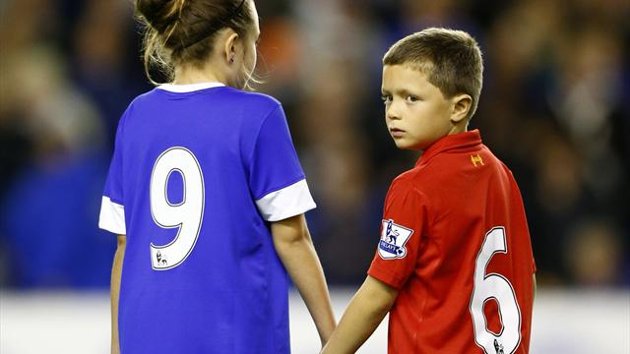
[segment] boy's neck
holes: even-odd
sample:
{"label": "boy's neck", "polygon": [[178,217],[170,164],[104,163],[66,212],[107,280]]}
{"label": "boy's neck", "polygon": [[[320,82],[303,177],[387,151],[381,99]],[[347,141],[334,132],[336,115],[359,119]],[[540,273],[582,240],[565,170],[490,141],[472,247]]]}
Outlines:
{"label": "boy's neck", "polygon": [[452,135],[462,133],[468,131],[468,122],[461,122],[457,124],[455,124],[453,125],[447,135]]}

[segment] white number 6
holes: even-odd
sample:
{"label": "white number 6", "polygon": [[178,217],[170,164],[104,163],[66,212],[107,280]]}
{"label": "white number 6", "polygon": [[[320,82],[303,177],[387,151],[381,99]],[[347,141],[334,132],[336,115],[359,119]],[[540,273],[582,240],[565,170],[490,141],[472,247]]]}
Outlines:
{"label": "white number 6", "polygon": [[[520,328],[521,317],[520,311],[513,288],[508,279],[501,275],[494,273],[486,275],[486,268],[495,253],[507,253],[507,247],[505,231],[504,227],[495,227],[486,234],[485,239],[476,260],[474,276],[474,287],[470,307],[474,328],[474,335],[477,345],[489,354],[504,354],[513,353],[521,341]],[[487,328],[483,309],[485,302],[492,298],[498,303],[500,319],[503,325],[501,332],[497,334],[490,332]]]}
{"label": "white number 6", "polygon": [[[151,212],[154,222],[159,226],[166,229],[178,228],[177,234],[171,242],[165,245],[150,245],[151,261],[153,270],[167,270],[177,267],[188,257],[195,245],[200,231],[203,218],[205,200],[203,175],[197,159],[191,151],[183,147],[173,147],[165,151],[157,158],[152,171],[150,186],[150,200]],[[183,180],[183,200],[178,204],[171,204],[167,195],[167,187],[169,178],[172,172],[180,173]]]}

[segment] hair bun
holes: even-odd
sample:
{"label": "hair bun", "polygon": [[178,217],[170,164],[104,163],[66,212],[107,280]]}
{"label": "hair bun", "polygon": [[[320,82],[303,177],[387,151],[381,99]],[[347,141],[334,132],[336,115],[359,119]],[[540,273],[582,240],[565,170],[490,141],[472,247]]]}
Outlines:
{"label": "hair bun", "polygon": [[147,22],[151,26],[156,29],[159,33],[163,33],[173,22],[177,20],[186,0],[137,0],[136,8],[139,13]]}

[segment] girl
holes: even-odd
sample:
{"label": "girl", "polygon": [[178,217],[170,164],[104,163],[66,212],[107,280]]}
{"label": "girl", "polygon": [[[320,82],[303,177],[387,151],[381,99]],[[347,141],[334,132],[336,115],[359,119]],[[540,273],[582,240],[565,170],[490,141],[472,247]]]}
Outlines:
{"label": "girl", "polygon": [[260,34],[257,11],[253,0],[137,0],[136,9],[145,26],[145,68],[148,76],[152,65],[158,64],[172,81],[138,97],[131,103],[119,122],[114,152],[102,202],[99,226],[119,235],[112,275],[112,353],[289,353],[288,294],[288,273],[305,301],[324,345],[335,325],[326,282],[303,215],[315,206],[291,140],[283,110],[279,102],[269,96],[243,91],[250,81],[256,62],[256,42]]}

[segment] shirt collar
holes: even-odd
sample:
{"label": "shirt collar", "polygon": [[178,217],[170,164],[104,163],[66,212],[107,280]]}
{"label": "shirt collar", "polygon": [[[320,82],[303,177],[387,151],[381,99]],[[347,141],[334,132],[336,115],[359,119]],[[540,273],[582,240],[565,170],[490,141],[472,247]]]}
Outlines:
{"label": "shirt collar", "polygon": [[429,161],[433,157],[438,154],[449,150],[458,149],[468,149],[475,148],[482,144],[481,136],[479,130],[475,129],[475,130],[445,136],[439,139],[427,148],[418,160],[416,165],[423,164]]}
{"label": "shirt collar", "polygon": [[199,82],[201,83],[185,84],[162,84],[156,87],[160,89],[171,92],[180,93],[185,93],[197,91],[206,89],[210,88],[226,86],[222,83],[216,82]]}

